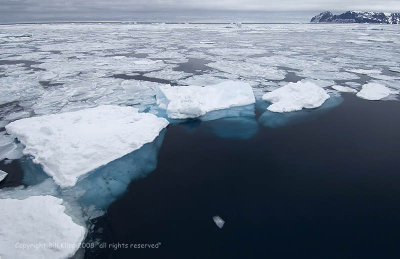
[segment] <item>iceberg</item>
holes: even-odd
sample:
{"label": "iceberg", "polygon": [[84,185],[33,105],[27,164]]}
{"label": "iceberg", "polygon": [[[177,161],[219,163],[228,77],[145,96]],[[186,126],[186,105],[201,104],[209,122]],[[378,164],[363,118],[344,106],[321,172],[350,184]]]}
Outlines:
{"label": "iceberg", "polygon": [[380,100],[392,94],[397,94],[400,92],[393,90],[392,90],[385,86],[381,84],[377,83],[370,83],[363,85],[362,89],[357,93],[357,96],[364,99],[371,100]]}
{"label": "iceberg", "polygon": [[262,99],[273,103],[267,108],[267,109],[273,112],[289,112],[302,110],[304,108],[316,108],[320,106],[330,97],[328,93],[322,88],[311,82],[304,81],[300,81],[296,83],[289,83],[282,87],[270,92],[263,95]]}
{"label": "iceberg", "polygon": [[151,142],[159,135],[160,131],[168,125],[168,121],[148,113],[139,113],[137,108],[105,105],[92,108],[71,112],[28,118],[12,122],[6,126],[7,132],[19,139],[26,146],[24,153],[34,156],[33,161],[42,165],[44,171],[53,178],[56,183],[62,187],[74,186],[80,176],[84,175],[93,170],[140,148],[145,144]]}
{"label": "iceberg", "polygon": [[224,109],[237,106],[242,106],[255,103],[255,98],[251,87],[248,83],[235,81],[226,81],[218,84],[205,86],[174,86],[165,85],[159,87],[159,92],[157,95],[157,102],[160,108],[165,109],[168,117],[172,119],[179,119],[194,118],[202,116],[211,111]]}
{"label": "iceberg", "polygon": [[65,213],[65,207],[62,199],[47,195],[45,196],[32,196],[22,200],[8,198],[4,199],[0,199],[0,207],[5,209],[0,210],[0,220],[4,223],[0,229],[0,257],[5,258],[69,258],[73,256],[78,249],[86,234],[86,228],[73,222],[72,218]]}
{"label": "iceberg", "polygon": [[0,182],[1,182],[5,179],[8,174],[5,172],[1,170],[0,171]]}

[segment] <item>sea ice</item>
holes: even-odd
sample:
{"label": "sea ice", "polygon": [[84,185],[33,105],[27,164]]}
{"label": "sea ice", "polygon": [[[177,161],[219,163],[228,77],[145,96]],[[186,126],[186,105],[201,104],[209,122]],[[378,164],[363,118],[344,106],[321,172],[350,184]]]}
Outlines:
{"label": "sea ice", "polygon": [[22,157],[23,155],[22,151],[23,147],[21,144],[18,144],[14,142],[14,138],[11,136],[0,133],[0,161],[6,159],[18,159]]}
{"label": "sea ice", "polygon": [[222,229],[225,223],[225,222],[221,217],[217,216],[213,216],[213,220],[216,225],[221,229]]}
{"label": "sea ice", "polygon": [[364,85],[363,85],[362,89],[357,93],[357,96],[364,99],[371,100],[380,100],[392,94],[397,94],[400,92],[392,90],[385,86],[381,84],[377,83],[369,83]]}
{"label": "sea ice", "polygon": [[[70,188],[66,188],[62,189],[62,193],[63,197],[67,196],[77,200],[85,208],[93,207],[97,210],[105,211],[112,202],[113,202],[125,192],[132,180],[144,177],[156,169],[157,164],[158,152],[164,139],[165,131],[164,129],[157,138],[152,142],[146,144],[141,148],[109,163],[95,170],[89,175],[80,181],[74,186]],[[41,173],[37,170],[32,170],[25,166],[23,167],[25,175],[32,174],[37,175]]]}
{"label": "sea ice", "polygon": [[334,85],[331,87],[335,90],[339,91],[340,92],[344,92],[355,93],[358,91],[350,87],[342,86],[338,85]]}
{"label": "sea ice", "polygon": [[6,126],[6,130],[21,141],[26,147],[23,153],[32,155],[35,163],[41,164],[45,172],[54,178],[55,182],[62,187],[74,186],[79,177],[97,168],[140,148],[146,143],[151,142],[159,135],[160,131],[168,125],[167,120],[148,113],[139,113],[137,108],[106,105],[92,108],[71,112],[22,119],[11,123]]}
{"label": "sea ice", "polygon": [[0,257],[5,258],[69,258],[73,256],[78,249],[86,234],[85,228],[73,222],[71,217],[64,213],[65,207],[62,200],[53,196],[32,196],[22,200],[8,198],[4,199],[0,199],[0,216],[0,221],[4,223],[0,229]]}
{"label": "sea ice", "polygon": [[390,66],[389,71],[393,72],[400,73],[400,67],[391,67]]}
{"label": "sea ice", "polygon": [[325,101],[321,106],[312,110],[312,112],[304,109],[300,111],[279,113],[266,110],[266,105],[268,104],[259,103],[257,109],[264,111],[258,119],[258,122],[262,125],[271,128],[277,128],[300,123],[313,120],[339,105],[343,102],[343,98],[339,94],[330,93],[330,98]]}
{"label": "sea ice", "polygon": [[5,172],[1,170],[0,171],[0,182],[4,180],[8,174]]}
{"label": "sea ice", "polygon": [[150,72],[143,75],[147,77],[162,79],[171,81],[183,79],[187,77],[191,76],[191,74],[183,72],[184,71],[177,71],[170,69],[165,69],[163,70]]}
{"label": "sea ice", "polygon": [[219,110],[237,106],[242,106],[255,103],[255,98],[251,86],[247,83],[236,81],[227,81],[218,84],[205,86],[178,86],[174,87],[167,85],[159,87],[159,92],[157,95],[157,102],[161,108],[166,110],[168,117],[172,119],[180,119],[200,117],[208,112],[215,110]]}
{"label": "sea ice", "polygon": [[295,83],[290,83],[280,88],[268,93],[264,94],[262,98],[264,100],[272,102],[272,103],[267,109],[273,112],[285,112],[298,111],[304,108],[315,108],[320,106],[330,97],[324,89],[318,86],[311,82],[303,81]]}
{"label": "sea ice", "polygon": [[367,75],[376,74],[381,74],[382,71],[378,69],[351,69],[347,71],[349,71],[355,73]]}

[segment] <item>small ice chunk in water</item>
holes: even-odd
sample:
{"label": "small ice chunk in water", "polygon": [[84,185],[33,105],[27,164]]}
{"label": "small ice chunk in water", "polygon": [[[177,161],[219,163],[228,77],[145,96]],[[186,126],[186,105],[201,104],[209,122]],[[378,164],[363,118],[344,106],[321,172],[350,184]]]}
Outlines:
{"label": "small ice chunk in water", "polygon": [[303,81],[295,83],[290,83],[271,92],[264,94],[262,98],[264,100],[272,102],[272,103],[267,109],[273,112],[289,112],[302,110],[304,108],[316,108],[320,106],[330,97],[324,89],[315,84],[311,82]]}
{"label": "small ice chunk in water", "polygon": [[367,83],[369,84],[365,84],[362,88],[357,94],[358,97],[369,100],[380,100],[392,94],[397,94],[400,92],[393,90],[392,90],[385,86],[381,84],[377,83]]}
{"label": "small ice chunk in water", "polygon": [[356,93],[357,91],[357,90],[350,87],[343,86],[337,85],[333,85],[332,87],[333,89],[338,91],[341,92]]}
{"label": "small ice chunk in water", "polygon": [[221,229],[222,229],[225,223],[225,221],[219,216],[214,216],[213,219],[214,223]]}
{"label": "small ice chunk in water", "polygon": [[8,174],[5,172],[1,170],[0,171],[0,182],[3,181]]}
{"label": "small ice chunk in water", "polygon": [[169,118],[174,119],[178,119],[195,118],[204,115],[208,112],[215,110],[219,110],[237,106],[243,106],[255,103],[255,98],[250,84],[244,82],[234,81],[228,81],[217,84],[205,86],[177,86],[175,87],[167,85],[159,87],[159,92],[157,95],[157,102],[161,109],[165,109]]}

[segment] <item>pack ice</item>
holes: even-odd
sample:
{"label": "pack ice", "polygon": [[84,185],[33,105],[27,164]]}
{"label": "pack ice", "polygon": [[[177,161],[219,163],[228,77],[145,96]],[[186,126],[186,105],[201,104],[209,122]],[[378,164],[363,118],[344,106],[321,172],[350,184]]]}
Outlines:
{"label": "pack ice", "polygon": [[4,223],[0,229],[0,257],[5,258],[69,258],[75,254],[84,238],[86,234],[85,228],[73,222],[71,217],[64,213],[65,207],[62,199],[47,195],[45,196],[32,196],[22,200],[9,198],[5,199],[0,199],[0,207],[5,209],[0,209],[0,221]]}
{"label": "pack ice", "polygon": [[300,81],[296,83],[289,83],[286,85],[263,95],[262,99],[273,103],[267,108],[267,109],[273,112],[289,112],[302,110],[304,108],[316,108],[320,106],[330,97],[324,89],[311,82]]}
{"label": "pack ice", "polygon": [[364,99],[371,100],[380,100],[392,94],[398,94],[398,91],[396,91],[392,90],[381,84],[377,83],[369,83],[364,85],[363,85],[362,89],[357,93],[357,96]]}
{"label": "pack ice", "polygon": [[198,86],[194,85],[188,86],[176,86],[164,85],[159,87],[159,92],[157,95],[157,102],[160,108],[165,109],[169,118],[174,119],[180,119],[200,117],[208,112],[215,110],[227,109],[231,107],[248,105],[255,103],[255,98],[251,87],[248,83],[236,81],[226,81],[221,83],[207,86]]}
{"label": "pack ice", "polygon": [[12,122],[6,126],[7,132],[18,138],[26,147],[23,153],[32,155],[35,163],[41,164],[45,172],[54,178],[55,182],[62,187],[74,186],[79,177],[93,170],[142,147],[145,143],[152,142],[168,124],[167,120],[148,113],[139,113],[137,108],[106,105],[92,108],[71,112],[28,118]]}

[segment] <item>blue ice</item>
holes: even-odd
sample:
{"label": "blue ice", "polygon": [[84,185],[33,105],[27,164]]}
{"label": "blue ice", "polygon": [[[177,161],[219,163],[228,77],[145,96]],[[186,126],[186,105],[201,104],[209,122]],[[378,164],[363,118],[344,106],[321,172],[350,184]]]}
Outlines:
{"label": "blue ice", "polygon": [[323,105],[317,108],[313,109],[304,109],[300,111],[283,113],[272,112],[266,109],[270,104],[267,102],[261,102],[257,104],[257,109],[264,110],[266,111],[260,116],[258,120],[261,125],[272,128],[276,128],[284,126],[297,124],[306,121],[312,120],[318,117],[324,113],[335,107],[339,105],[343,102],[343,97],[336,95],[331,95],[331,97],[325,101]]}

